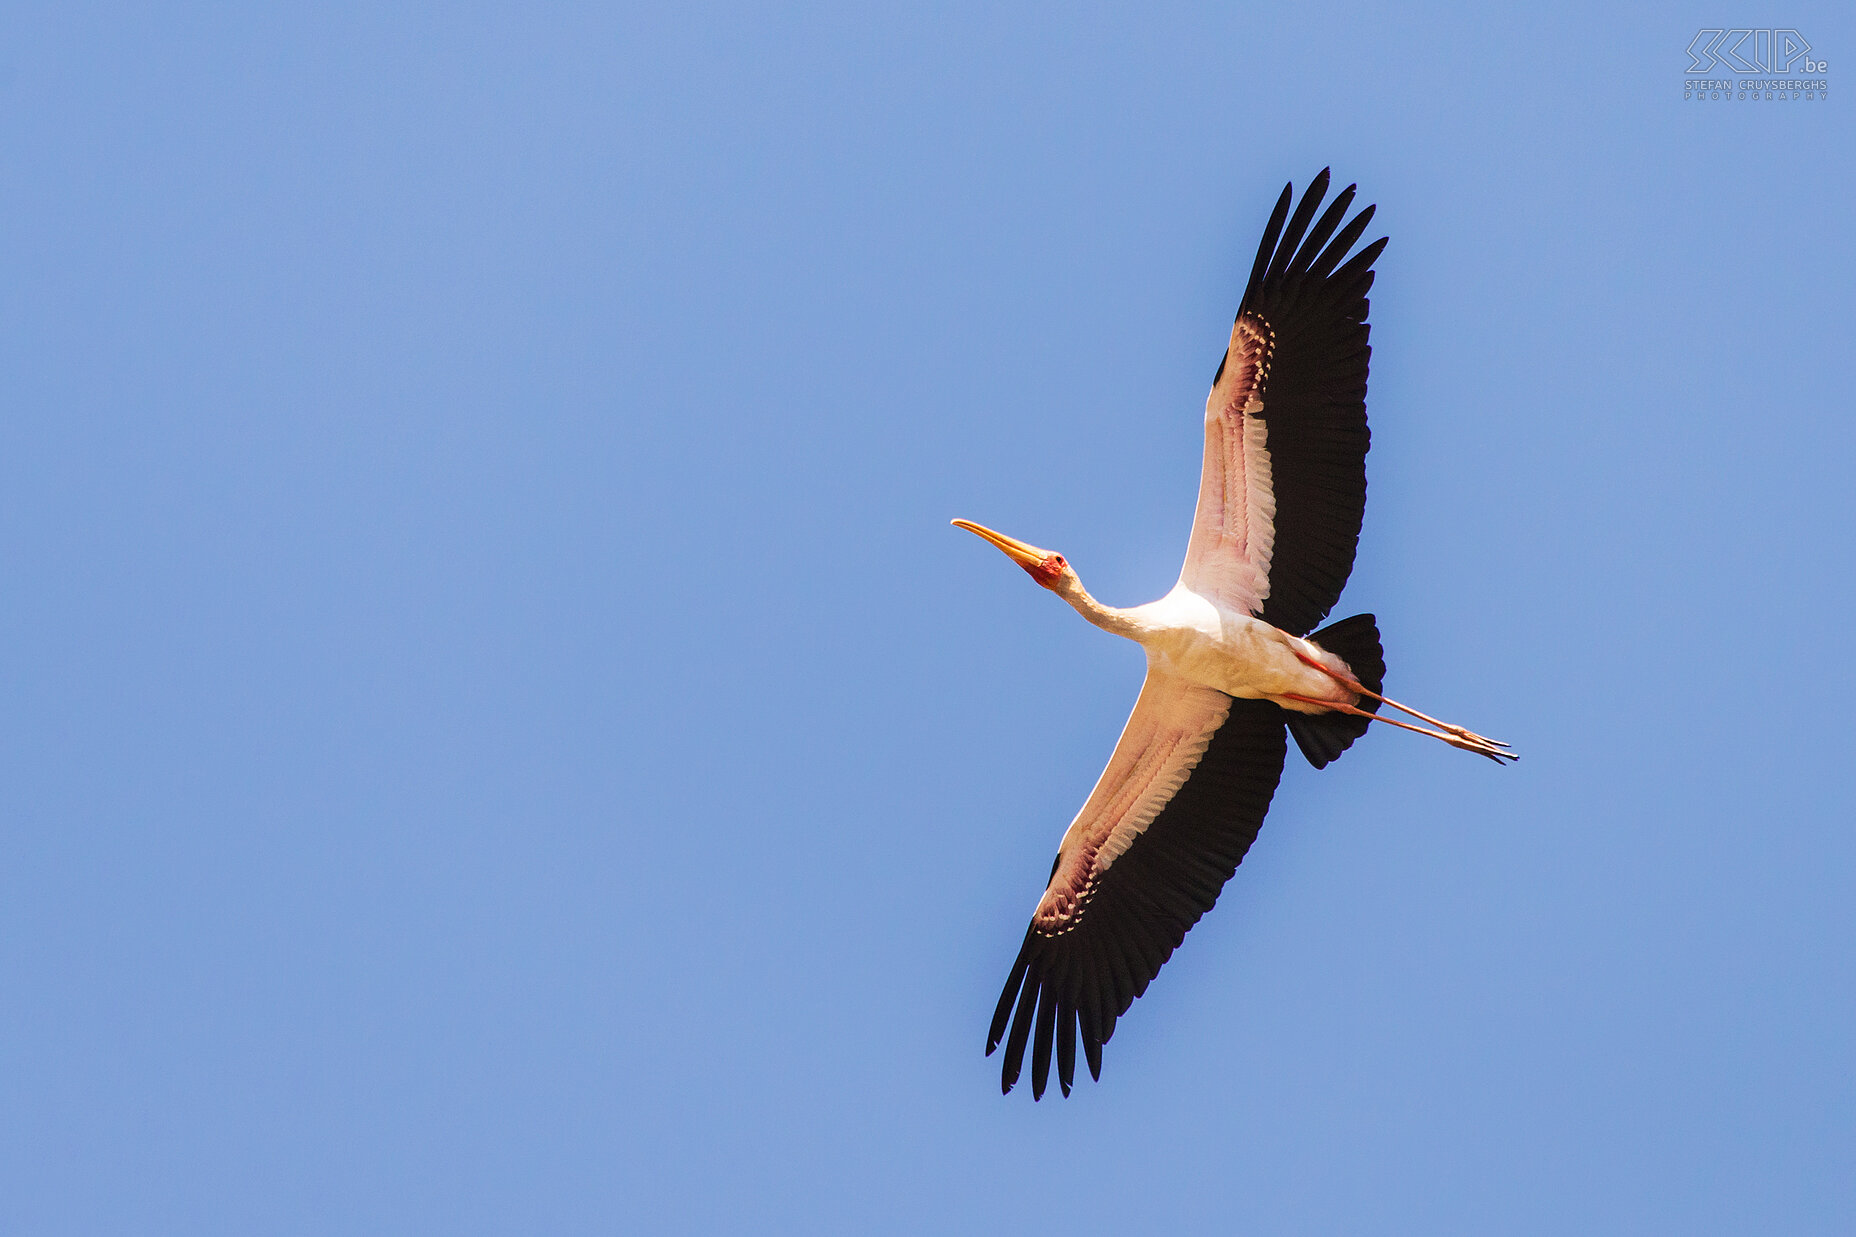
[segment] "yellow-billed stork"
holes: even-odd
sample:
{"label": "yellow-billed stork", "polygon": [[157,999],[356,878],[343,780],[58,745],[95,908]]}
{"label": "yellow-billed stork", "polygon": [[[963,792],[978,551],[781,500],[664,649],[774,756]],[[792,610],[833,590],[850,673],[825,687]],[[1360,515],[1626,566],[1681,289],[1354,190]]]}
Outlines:
{"label": "yellow-billed stork", "polygon": [[[1265,231],[1206,405],[1201,488],[1184,566],[1176,586],[1159,601],[1122,610],[1095,601],[1064,557],[963,519],[953,521],[997,547],[1096,626],[1141,643],[1147,655],[1146,679],[1110,761],[1065,835],[988,1030],[987,1055],[1005,1042],[1001,1089],[1011,1091],[1031,1044],[1034,1098],[1045,1091],[1054,1052],[1063,1094],[1071,1091],[1079,1034],[1091,1075],[1099,1079],[1102,1044],[1193,925],[1212,905],[1255,839],[1282,772],[1288,732],[1317,769],[1335,759],[1377,719],[1502,762],[1516,758],[1506,745],[1418,712],[1380,695],[1385,668],[1374,617],[1363,613],[1313,632],[1337,601],[1351,569],[1364,511],[1369,290],[1385,237],[1348,256],[1374,214],[1369,205],[1341,226],[1356,189],[1350,185],[1315,219],[1330,182],[1323,169],[1291,214],[1292,186],[1285,186]],[[1382,703],[1429,725],[1378,716]]]}

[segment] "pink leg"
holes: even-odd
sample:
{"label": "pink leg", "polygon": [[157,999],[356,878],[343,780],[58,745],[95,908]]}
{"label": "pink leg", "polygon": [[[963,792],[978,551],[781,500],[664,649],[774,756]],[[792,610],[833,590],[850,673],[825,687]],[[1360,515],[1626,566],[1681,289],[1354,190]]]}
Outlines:
{"label": "pink leg", "polygon": [[1350,675],[1338,671],[1296,648],[1295,655],[1305,664],[1326,674],[1351,692],[1376,700],[1435,726],[1439,730],[1431,730],[1380,716],[1376,713],[1306,697],[1290,696],[1286,698],[1368,717],[1440,739],[1456,747],[1488,756],[1500,763],[1502,759],[1519,759],[1506,743],[1484,737],[1466,728],[1446,723],[1370,690]]}

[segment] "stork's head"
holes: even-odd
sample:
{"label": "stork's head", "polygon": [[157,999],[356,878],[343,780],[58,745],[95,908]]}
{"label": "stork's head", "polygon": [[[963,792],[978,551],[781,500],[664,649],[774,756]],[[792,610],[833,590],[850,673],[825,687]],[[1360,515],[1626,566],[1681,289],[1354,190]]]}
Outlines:
{"label": "stork's head", "polygon": [[1061,554],[1036,547],[967,520],[957,519],[950,522],[955,526],[974,533],[1000,550],[1020,566],[1042,587],[1061,594],[1079,583],[1075,571]]}

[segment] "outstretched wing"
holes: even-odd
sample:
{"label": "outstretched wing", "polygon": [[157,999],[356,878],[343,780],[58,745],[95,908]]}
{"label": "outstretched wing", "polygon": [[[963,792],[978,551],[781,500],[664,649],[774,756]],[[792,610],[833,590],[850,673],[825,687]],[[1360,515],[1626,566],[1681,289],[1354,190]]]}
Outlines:
{"label": "outstretched wing", "polygon": [[1063,1094],[1071,1091],[1079,1032],[1091,1074],[1099,1078],[1102,1044],[1199,917],[1211,908],[1258,833],[1281,772],[1285,753],[1284,714],[1268,701],[1237,699],[1151,671],[1105,772],[1063,839],[1051,876],[1005,986],[987,1038],[988,1056],[1005,1040],[1001,1087],[1008,1093],[1019,1077],[1027,1044],[1033,1046],[1033,1093],[1042,1098],[1054,1050]]}
{"label": "outstretched wing", "polygon": [[1349,185],[1315,221],[1330,175],[1323,169],[1289,218],[1292,191],[1286,186],[1267,227],[1206,407],[1204,452],[1199,500],[1181,581],[1190,588],[1299,636],[1315,628],[1337,602],[1352,567],[1367,493],[1364,463],[1370,440],[1364,408],[1370,350],[1367,293],[1374,279],[1372,265],[1387,242],[1383,237],[1341,264],[1374,214],[1370,205],[1339,228],[1355,193]]}

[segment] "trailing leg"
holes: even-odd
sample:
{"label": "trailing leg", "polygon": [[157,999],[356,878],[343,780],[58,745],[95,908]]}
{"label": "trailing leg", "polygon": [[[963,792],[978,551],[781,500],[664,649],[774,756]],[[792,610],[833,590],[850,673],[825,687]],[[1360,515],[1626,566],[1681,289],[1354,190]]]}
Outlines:
{"label": "trailing leg", "polygon": [[1375,721],[1380,722],[1438,739],[1454,747],[1486,756],[1498,763],[1518,760],[1518,754],[1492,741],[1458,727],[1436,730],[1402,721],[1360,708],[1355,705],[1293,694],[1285,694],[1279,698],[1317,706],[1324,709],[1362,719],[1362,725]]}

